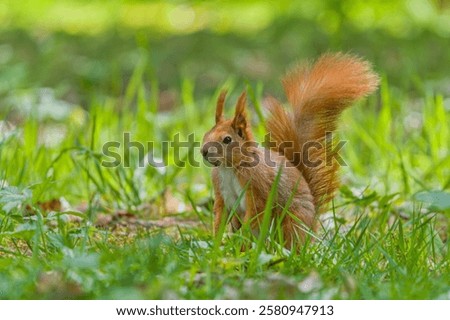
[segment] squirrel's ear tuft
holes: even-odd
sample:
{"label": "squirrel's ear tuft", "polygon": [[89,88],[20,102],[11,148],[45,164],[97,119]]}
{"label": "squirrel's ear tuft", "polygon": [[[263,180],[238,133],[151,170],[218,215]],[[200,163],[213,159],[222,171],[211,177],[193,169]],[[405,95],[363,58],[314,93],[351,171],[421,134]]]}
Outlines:
{"label": "squirrel's ear tuft", "polygon": [[227,92],[226,90],[222,90],[217,101],[216,108],[215,120],[216,124],[222,121],[223,121],[224,117],[223,113],[224,107],[225,99]]}
{"label": "squirrel's ear tuft", "polygon": [[245,132],[245,130],[247,126],[247,118],[245,109],[246,105],[246,91],[244,91],[240,96],[239,98],[236,106],[235,115],[233,119],[232,126],[237,132]]}

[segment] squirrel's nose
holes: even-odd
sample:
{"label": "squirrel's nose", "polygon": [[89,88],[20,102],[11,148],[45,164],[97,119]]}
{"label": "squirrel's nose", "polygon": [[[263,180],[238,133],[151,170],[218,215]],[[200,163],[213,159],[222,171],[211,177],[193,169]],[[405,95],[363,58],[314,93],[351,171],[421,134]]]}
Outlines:
{"label": "squirrel's nose", "polygon": [[208,153],[208,149],[207,148],[203,148],[201,152],[204,158],[206,158],[206,157]]}

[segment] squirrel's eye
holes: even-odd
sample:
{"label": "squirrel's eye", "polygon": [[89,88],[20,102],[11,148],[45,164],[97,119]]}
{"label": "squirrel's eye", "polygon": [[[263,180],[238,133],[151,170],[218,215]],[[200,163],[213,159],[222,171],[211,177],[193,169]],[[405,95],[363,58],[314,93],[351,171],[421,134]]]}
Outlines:
{"label": "squirrel's eye", "polygon": [[228,144],[232,141],[231,137],[230,136],[226,136],[223,140],[223,143]]}

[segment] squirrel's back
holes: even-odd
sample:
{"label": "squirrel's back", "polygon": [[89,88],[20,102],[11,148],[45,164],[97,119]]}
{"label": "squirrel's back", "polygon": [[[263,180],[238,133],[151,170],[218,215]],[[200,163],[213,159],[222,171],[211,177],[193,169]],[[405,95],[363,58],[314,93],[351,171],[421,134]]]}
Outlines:
{"label": "squirrel's back", "polygon": [[335,161],[330,161],[333,157],[333,148],[328,133],[336,129],[338,117],[343,110],[356,100],[369,94],[376,90],[379,80],[377,74],[373,72],[369,63],[353,55],[337,53],[339,54],[326,54],[320,57],[315,64],[306,64],[298,67],[286,75],[283,81],[285,92],[292,110],[285,109],[276,99],[269,99],[269,109],[271,116],[267,122],[267,129],[276,145],[275,149],[281,153],[301,171],[311,190],[317,208],[329,201],[332,197],[338,185],[337,173],[338,165]]}

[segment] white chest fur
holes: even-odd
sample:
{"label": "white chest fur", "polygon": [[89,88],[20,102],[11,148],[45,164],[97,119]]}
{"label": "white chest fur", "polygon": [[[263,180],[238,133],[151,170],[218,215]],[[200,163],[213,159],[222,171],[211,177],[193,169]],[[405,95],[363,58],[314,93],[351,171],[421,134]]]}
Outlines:
{"label": "white chest fur", "polygon": [[236,207],[237,200],[241,197],[240,203],[239,204],[238,211],[245,212],[246,209],[245,194],[243,194],[243,189],[239,182],[239,181],[234,172],[234,168],[219,167],[220,190],[225,202],[225,206],[230,210]]}

